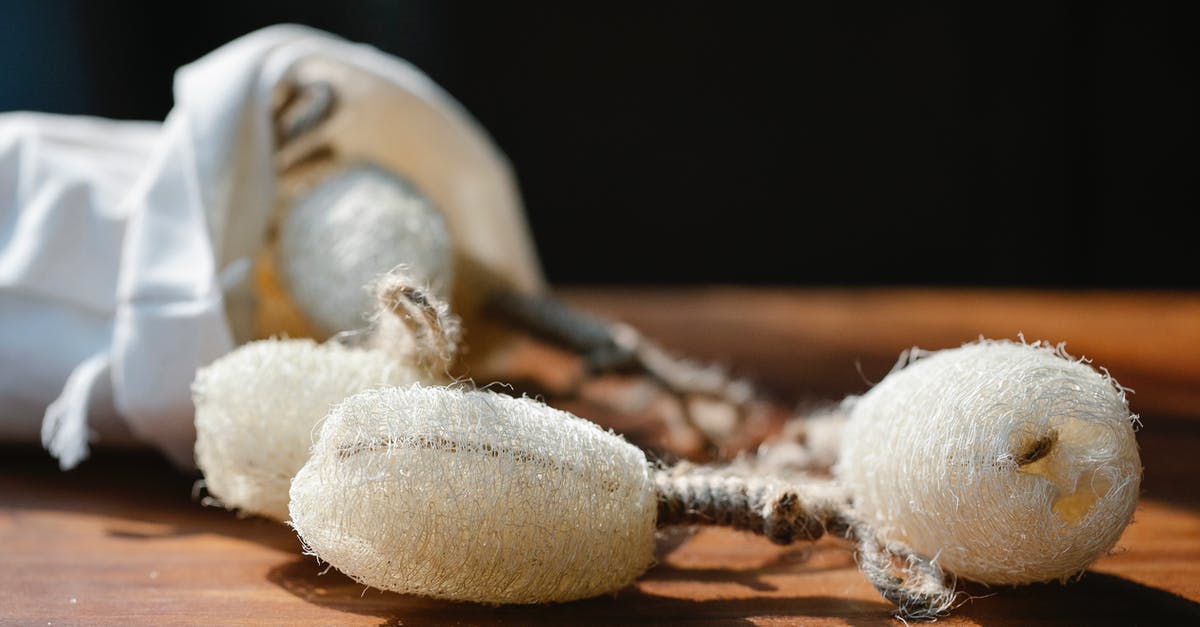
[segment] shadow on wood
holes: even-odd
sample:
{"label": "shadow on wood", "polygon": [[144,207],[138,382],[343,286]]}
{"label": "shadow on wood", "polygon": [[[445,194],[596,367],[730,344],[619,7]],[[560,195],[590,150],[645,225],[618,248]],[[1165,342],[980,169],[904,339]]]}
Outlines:
{"label": "shadow on wood", "polygon": [[[767,596],[728,599],[694,600],[646,593],[635,584],[614,595],[568,603],[524,606],[492,606],[442,601],[368,589],[334,570],[322,574],[313,559],[295,559],[272,569],[268,575],[270,581],[307,602],[343,611],[380,618],[390,625],[443,624],[452,617],[455,621],[477,622],[492,621],[524,625],[547,624],[616,624],[629,621],[652,623],[702,617],[697,624],[747,625],[756,624],[752,619],[779,616],[837,617],[852,624],[884,624],[893,608],[883,601],[873,602],[816,595],[803,597]],[[731,579],[754,578],[754,574],[730,572]]]}
{"label": "shadow on wood", "polygon": [[966,591],[975,597],[956,610],[952,616],[976,621],[980,624],[988,624],[1001,615],[1006,623],[1026,625],[1041,624],[1200,625],[1200,604],[1172,593],[1111,574],[1088,571],[1080,580],[1066,584],[1049,583],[1015,587],[997,587],[990,590],[978,585],[965,586]]}

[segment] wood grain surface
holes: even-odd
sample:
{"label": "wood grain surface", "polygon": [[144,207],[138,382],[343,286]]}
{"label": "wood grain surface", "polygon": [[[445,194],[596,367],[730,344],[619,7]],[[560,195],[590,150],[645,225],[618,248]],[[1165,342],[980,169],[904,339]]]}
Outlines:
{"label": "wood grain surface", "polygon": [[1200,419],[1200,309],[1200,294],[1188,292],[1112,292],[970,289],[766,289],[721,287],[667,290],[614,288],[562,291],[567,300],[590,311],[627,321],[668,346],[695,356],[727,363],[737,371],[786,393],[837,399],[848,393],[861,393],[890,370],[901,351],[915,346],[930,350],[955,346],[982,337],[1064,342],[1069,353],[1095,360],[1135,393],[1130,397],[1133,410],[1148,415]]}
{"label": "wood grain surface", "polygon": [[[63,473],[36,447],[0,447],[0,625],[171,625],[654,624],[895,625],[891,610],[857,571],[849,546],[835,540],[785,547],[731,531],[673,532],[659,539],[659,563],[635,584],[613,596],[545,607],[495,607],[449,603],[368,590],[302,554],[294,534],[285,526],[201,506],[192,495],[195,477],[178,472],[148,453],[102,452],[73,472]],[[637,324],[673,348],[720,360],[768,382],[782,398],[832,396],[866,389],[864,378],[881,378],[900,349],[916,344],[935,349],[980,335],[1043,337],[1095,358],[1139,393],[1134,399],[1146,425],[1138,435],[1146,472],[1141,506],[1114,553],[1098,561],[1078,582],[1009,588],[966,587],[971,597],[942,625],[1200,625],[1200,415],[1193,400],[1200,399],[1200,298],[1187,294],[1093,294],[903,290],[872,291],[715,289],[711,290],[569,290],[569,301]]]}

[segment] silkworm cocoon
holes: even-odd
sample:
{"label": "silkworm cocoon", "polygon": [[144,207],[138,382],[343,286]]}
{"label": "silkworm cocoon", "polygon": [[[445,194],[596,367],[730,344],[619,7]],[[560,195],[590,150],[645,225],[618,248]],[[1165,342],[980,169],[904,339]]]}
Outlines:
{"label": "silkworm cocoon", "polygon": [[652,563],[657,502],[646,459],[639,449],[591,423],[533,401],[488,392],[415,386],[364,391],[340,403],[326,419],[312,457],[291,483],[291,522],[311,552],[361,583],[386,590],[485,603],[531,603],[573,600],[614,591],[626,586]]}
{"label": "silkworm cocoon", "polygon": [[861,398],[849,401],[851,417],[846,428],[836,474],[854,496],[856,513],[889,540],[900,540],[957,576],[986,583],[1017,584],[1066,578],[1079,572],[1113,546],[1134,513],[1141,474],[1131,415],[1122,390],[1106,375],[1047,346],[994,341],[981,342],[930,354],[891,374]]}
{"label": "silkworm cocoon", "polygon": [[375,165],[363,164],[351,167],[317,185],[314,190],[293,205],[281,221],[277,265],[288,294],[310,320],[325,336],[363,327],[374,302],[363,286],[371,284],[378,275],[400,265],[416,284],[431,286],[438,298],[446,299],[454,275],[454,246],[441,213],[412,183]]}
{"label": "silkworm cocoon", "polygon": [[310,340],[269,340],[249,343],[199,370],[193,385],[197,438],[195,450],[197,464],[204,474],[207,490],[228,508],[282,520],[288,516],[288,491],[291,479],[308,458],[315,427],[334,404],[359,391],[378,386],[407,384],[425,377],[417,368],[398,362],[384,352],[347,348],[335,343],[318,344]]}

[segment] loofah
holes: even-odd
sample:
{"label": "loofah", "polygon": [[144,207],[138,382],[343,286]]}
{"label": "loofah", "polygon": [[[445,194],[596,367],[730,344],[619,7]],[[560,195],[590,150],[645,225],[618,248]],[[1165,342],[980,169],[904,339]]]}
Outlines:
{"label": "loofah", "polygon": [[318,344],[310,340],[269,340],[250,342],[199,371],[193,385],[197,438],[195,450],[197,464],[204,474],[207,490],[226,507],[281,520],[287,519],[288,491],[291,479],[307,460],[314,428],[334,404],[355,393],[372,387],[406,384],[423,377],[423,373],[414,367],[396,361],[383,352],[346,348],[335,343]]}
{"label": "loofah", "polygon": [[1123,389],[1087,364],[1046,345],[983,340],[957,349],[919,355],[860,398],[846,402],[850,414],[835,475],[854,496],[856,515],[876,529],[884,540],[904,544],[959,577],[995,584],[1016,584],[1068,578],[1076,574],[1113,546],[1133,516],[1142,472],[1133,431],[1138,417],[1129,413]]}
{"label": "loofah", "polygon": [[478,391],[414,386],[361,392],[337,406],[325,422],[311,457],[291,486],[291,522],[310,551],[363,584],[398,592],[489,603],[534,603],[578,599],[614,591],[630,583],[652,563],[657,504],[647,463],[640,449],[586,421],[531,400]]}
{"label": "loofah", "polygon": [[386,270],[402,265],[414,283],[431,286],[434,295],[446,299],[454,276],[454,247],[440,211],[410,182],[374,165],[356,165],[318,184],[313,191],[295,204],[281,221],[277,265],[288,294],[317,328],[327,336],[364,326],[371,309],[371,295],[362,288]]}

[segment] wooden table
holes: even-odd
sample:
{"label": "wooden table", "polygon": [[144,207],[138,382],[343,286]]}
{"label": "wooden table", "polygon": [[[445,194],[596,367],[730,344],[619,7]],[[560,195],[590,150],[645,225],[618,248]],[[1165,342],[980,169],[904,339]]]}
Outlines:
{"label": "wooden table", "polygon": [[[283,525],[203,507],[192,498],[193,477],[178,473],[153,455],[104,453],[64,475],[35,447],[0,447],[0,624],[56,625],[365,624],[491,623],[523,625],[641,623],[866,625],[894,623],[888,606],[856,570],[850,548],[834,540],[782,548],[756,538],[721,530],[671,534],[660,540],[660,562],[635,584],[614,596],[554,606],[497,608],[435,601],[369,590],[301,555],[296,537]],[[1132,400],[1147,426],[1138,435],[1146,471],[1142,502],[1116,553],[1102,559],[1075,584],[968,590],[975,597],[942,622],[949,624],[1035,624],[1200,625],[1200,409],[1200,295],[1164,293],[1061,293],[901,290],[704,290],[570,290],[563,293],[575,304],[632,322],[674,349],[724,361],[740,372],[755,375],[783,396],[837,398],[883,376],[899,351],[916,343],[926,348],[950,346],[980,335],[1068,340],[1068,349],[1093,357],[1139,393]]]}

